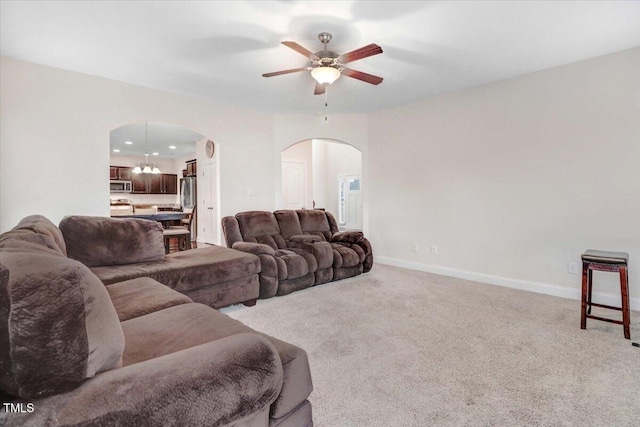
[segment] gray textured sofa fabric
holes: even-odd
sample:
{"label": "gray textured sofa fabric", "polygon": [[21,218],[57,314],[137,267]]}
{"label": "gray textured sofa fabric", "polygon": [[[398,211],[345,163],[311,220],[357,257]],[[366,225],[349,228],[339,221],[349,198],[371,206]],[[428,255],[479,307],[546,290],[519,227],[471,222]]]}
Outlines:
{"label": "gray textured sofa fabric", "polygon": [[[280,210],[275,212],[259,211],[244,212],[222,218],[222,226],[227,246],[245,252],[257,255],[261,261],[260,288],[260,298],[268,298],[278,295],[282,295],[318,284],[353,276],[369,271],[374,263],[371,245],[361,232],[339,231],[336,221],[331,213],[319,210]],[[305,261],[308,268],[308,274],[304,275],[305,269]]]}
{"label": "gray textured sofa fabric", "polygon": [[216,308],[258,299],[259,287],[260,260],[254,255],[214,245],[165,255],[162,230],[158,223],[150,220],[79,216],[67,216],[60,222],[60,231],[65,241],[69,257],[80,261],[91,268],[92,272],[105,284],[109,284],[141,277],[150,277],[188,296],[193,300]]}
{"label": "gray textured sofa fabric", "polygon": [[312,426],[311,408],[307,398],[313,389],[306,352],[298,347],[257,332],[209,307],[198,303],[150,278],[142,277],[104,286],[86,265],[66,257],[56,239],[57,227],[43,217],[33,217],[37,227],[15,229],[0,235],[0,389],[4,400],[32,403],[35,411],[18,413],[0,411],[0,425],[14,426],[33,425],[105,425],[274,426]]}

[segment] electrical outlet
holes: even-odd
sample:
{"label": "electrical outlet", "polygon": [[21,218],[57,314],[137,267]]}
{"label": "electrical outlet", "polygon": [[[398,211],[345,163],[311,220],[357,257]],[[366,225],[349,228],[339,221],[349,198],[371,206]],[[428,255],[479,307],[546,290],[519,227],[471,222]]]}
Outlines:
{"label": "electrical outlet", "polygon": [[438,246],[436,245],[432,245],[431,249],[431,253],[437,255],[438,253]]}
{"label": "electrical outlet", "polygon": [[568,262],[567,269],[568,273],[571,274],[578,274],[578,263],[576,262]]}
{"label": "electrical outlet", "polygon": [[412,252],[413,252],[417,253],[419,249],[417,243],[412,243],[411,248]]}

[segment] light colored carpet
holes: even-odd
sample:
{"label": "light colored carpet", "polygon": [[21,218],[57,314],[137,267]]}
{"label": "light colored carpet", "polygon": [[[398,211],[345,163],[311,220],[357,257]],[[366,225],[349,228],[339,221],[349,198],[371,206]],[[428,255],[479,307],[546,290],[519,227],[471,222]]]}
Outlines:
{"label": "light colored carpet", "polygon": [[[255,307],[236,306],[223,310],[229,315],[256,329],[300,346],[308,352],[314,385],[311,397],[316,427],[365,426],[530,426],[640,426],[640,350],[623,337],[622,326],[589,320],[586,331],[580,330],[580,302],[381,265],[375,265],[370,273],[267,300],[260,300]],[[640,339],[640,313],[632,311],[632,338]]]}

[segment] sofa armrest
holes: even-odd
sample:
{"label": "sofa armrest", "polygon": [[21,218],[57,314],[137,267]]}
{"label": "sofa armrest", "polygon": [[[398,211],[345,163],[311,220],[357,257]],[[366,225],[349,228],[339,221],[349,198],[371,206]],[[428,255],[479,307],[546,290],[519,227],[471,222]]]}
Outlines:
{"label": "sofa armrest", "polygon": [[10,426],[39,425],[228,425],[269,407],[279,395],[283,384],[283,370],[281,360],[274,346],[265,338],[255,334],[242,333],[142,362],[101,373],[70,392],[32,401],[34,409],[32,413],[0,413],[0,424]]}
{"label": "sofa armrest", "polygon": [[332,241],[338,243],[351,243],[351,244],[360,242],[364,237],[362,232],[348,231],[342,232],[334,233],[332,237]]}
{"label": "sofa armrest", "polygon": [[289,240],[294,242],[307,243],[311,243],[320,242],[324,241],[319,237],[321,236],[313,235],[295,235],[290,237],[289,236]]}
{"label": "sofa armrest", "polygon": [[263,254],[275,256],[275,250],[268,245],[259,243],[245,242],[237,242],[232,245],[232,248],[238,250],[256,255]]}

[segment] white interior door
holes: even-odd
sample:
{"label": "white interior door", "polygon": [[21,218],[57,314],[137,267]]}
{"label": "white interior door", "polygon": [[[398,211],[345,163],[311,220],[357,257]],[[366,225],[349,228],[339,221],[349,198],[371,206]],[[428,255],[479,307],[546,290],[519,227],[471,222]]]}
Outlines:
{"label": "white interior door", "polygon": [[358,230],[362,230],[363,224],[361,185],[361,175],[344,175],[339,177],[339,224],[341,229]]}
{"label": "white interior door", "polygon": [[306,192],[307,187],[306,182],[306,166],[304,162],[282,161],[283,204],[285,209],[300,209],[305,208]]}
{"label": "white interior door", "polygon": [[215,244],[219,244],[218,223],[217,188],[217,167],[216,163],[210,163],[202,166],[201,178],[198,182],[199,185],[198,222],[200,230],[199,236],[204,243]]}

